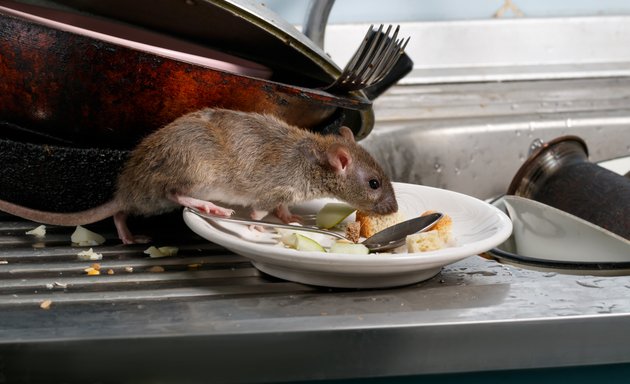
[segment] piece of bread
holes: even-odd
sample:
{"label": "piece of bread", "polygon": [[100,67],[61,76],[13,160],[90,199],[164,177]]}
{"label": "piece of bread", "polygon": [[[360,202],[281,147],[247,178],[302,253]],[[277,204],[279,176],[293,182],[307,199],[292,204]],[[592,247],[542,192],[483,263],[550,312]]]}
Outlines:
{"label": "piece of bread", "polygon": [[430,230],[432,231],[421,232],[406,236],[406,241],[407,251],[410,253],[424,252],[436,250],[444,248],[446,245],[440,236],[438,230]]}
{"label": "piece of bread", "polygon": [[360,211],[356,211],[356,221],[360,223],[360,235],[367,238],[384,229],[400,222],[404,221],[404,217],[402,213],[398,211],[394,213],[385,215],[380,215],[370,214]]}
{"label": "piece of bread", "polygon": [[355,222],[349,222],[346,227],[345,234],[346,238],[354,243],[358,242],[360,238],[360,235],[361,223],[357,221],[353,221]]}
{"label": "piece of bread", "polygon": [[[452,221],[451,217],[443,213],[443,217],[432,227],[432,230],[437,230],[441,239],[442,239],[445,244],[448,244],[452,242]],[[422,216],[437,212],[432,210],[428,211],[424,212],[420,215]]]}
{"label": "piece of bread", "polygon": [[[444,214],[442,218],[436,223],[430,231],[422,232],[407,236],[406,241],[407,250],[409,253],[424,252],[442,249],[452,243],[452,220],[450,216]],[[436,211],[426,211],[421,216],[433,213]]]}

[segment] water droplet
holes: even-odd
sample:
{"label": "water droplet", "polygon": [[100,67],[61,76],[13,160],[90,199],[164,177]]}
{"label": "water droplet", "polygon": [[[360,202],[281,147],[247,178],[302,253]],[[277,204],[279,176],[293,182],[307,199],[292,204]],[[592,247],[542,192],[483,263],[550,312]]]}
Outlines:
{"label": "water droplet", "polygon": [[538,138],[535,138],[530,144],[528,152],[528,155],[531,156],[535,151],[544,146],[544,142],[542,139]]}
{"label": "water droplet", "polygon": [[460,175],[461,174],[461,170],[460,169],[456,167],[454,170],[456,175]]}
{"label": "water droplet", "polygon": [[442,165],[438,163],[435,163],[434,166],[434,168],[437,173],[441,173],[442,171]]}
{"label": "water droplet", "polygon": [[511,109],[514,110],[518,109],[520,106],[517,104],[515,103],[511,105]]}
{"label": "water droplet", "polygon": [[516,130],[515,133],[518,138],[521,134],[520,130]]}
{"label": "water droplet", "polygon": [[567,128],[571,128],[572,126],[572,120],[570,119],[566,119],[565,124],[565,125]]}
{"label": "water droplet", "polygon": [[582,286],[589,288],[601,288],[603,287],[597,284],[598,281],[597,281],[578,280],[577,279],[576,283]]}

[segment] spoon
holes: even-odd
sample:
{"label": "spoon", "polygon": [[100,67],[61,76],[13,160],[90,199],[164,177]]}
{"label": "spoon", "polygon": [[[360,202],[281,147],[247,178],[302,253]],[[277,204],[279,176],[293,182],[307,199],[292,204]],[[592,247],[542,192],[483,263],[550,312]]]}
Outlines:
{"label": "spoon", "polygon": [[[404,244],[406,240],[406,236],[412,234],[430,229],[433,225],[443,217],[443,213],[433,213],[401,222],[380,231],[362,242],[370,251],[383,251],[395,248]],[[256,225],[305,231],[318,233],[335,237],[341,239],[347,239],[344,235],[339,233],[310,226],[301,226],[249,219],[234,217],[225,217],[212,215],[190,208],[184,208],[194,214],[205,219],[229,221],[252,225]]]}

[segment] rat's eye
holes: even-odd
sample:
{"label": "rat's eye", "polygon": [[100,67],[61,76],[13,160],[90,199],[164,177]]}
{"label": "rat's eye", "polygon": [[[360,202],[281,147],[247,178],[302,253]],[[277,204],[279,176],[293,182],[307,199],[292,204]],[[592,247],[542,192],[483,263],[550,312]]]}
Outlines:
{"label": "rat's eye", "polygon": [[369,184],[370,188],[374,189],[378,189],[380,186],[380,184],[378,180],[376,179],[371,179],[370,181],[369,179]]}

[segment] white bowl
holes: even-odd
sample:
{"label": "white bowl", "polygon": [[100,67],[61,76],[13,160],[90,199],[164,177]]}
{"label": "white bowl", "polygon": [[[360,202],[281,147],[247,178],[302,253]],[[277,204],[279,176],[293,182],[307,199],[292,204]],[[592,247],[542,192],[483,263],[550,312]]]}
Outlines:
{"label": "white bowl", "polygon": [[590,263],[619,263],[630,262],[630,241],[614,233],[571,214],[531,199],[508,195],[503,198],[506,209],[513,222],[513,238],[517,253],[530,258],[553,262]]}

